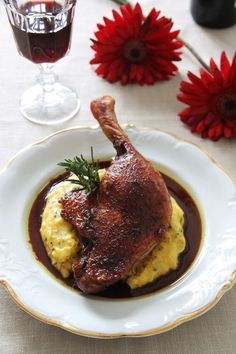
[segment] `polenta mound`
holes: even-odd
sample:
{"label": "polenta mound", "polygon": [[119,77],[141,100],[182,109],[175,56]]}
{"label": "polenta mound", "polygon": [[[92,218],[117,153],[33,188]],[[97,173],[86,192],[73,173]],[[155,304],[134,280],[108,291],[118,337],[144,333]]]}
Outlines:
{"label": "polenta mound", "polygon": [[127,282],[131,289],[133,289],[144,286],[153,281],[159,277],[164,275],[168,273],[169,271],[174,270],[178,267],[178,261],[180,253],[184,251],[186,244],[184,233],[184,215],[183,211],[176,202],[174,198],[171,198],[172,208],[172,213],[171,224],[169,228],[165,234],[162,241],[135,267],[127,279]]}
{"label": "polenta mound", "polygon": [[78,186],[68,181],[63,181],[52,188],[46,198],[46,204],[42,216],[42,221],[40,231],[43,242],[48,255],[53,265],[62,275],[65,278],[69,277],[72,272],[72,263],[74,259],[81,247],[76,233],[75,229],[61,217],[61,211],[62,207],[59,200],[67,193],[79,187]]}
{"label": "polenta mound", "polygon": [[[42,216],[42,222],[40,231],[43,242],[48,255],[53,265],[61,274],[65,278],[69,277],[72,273],[72,264],[78,253],[81,248],[75,229],[61,217],[61,213],[62,207],[59,201],[67,193],[72,191],[79,186],[68,181],[62,181],[51,189],[47,196],[46,203]],[[185,249],[186,242],[184,235],[184,213],[177,203],[174,198],[171,198],[173,212],[170,226],[162,240],[132,271],[126,280],[131,289],[141,287],[168,273],[169,271],[174,270],[178,267],[178,261],[180,253]],[[101,172],[100,178],[104,177]]]}

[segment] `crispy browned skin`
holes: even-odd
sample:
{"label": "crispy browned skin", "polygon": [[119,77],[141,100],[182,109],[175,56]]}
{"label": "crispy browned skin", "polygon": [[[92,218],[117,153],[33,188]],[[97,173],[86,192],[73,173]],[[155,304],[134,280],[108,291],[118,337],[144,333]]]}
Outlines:
{"label": "crispy browned skin", "polygon": [[74,262],[73,267],[76,283],[81,290],[87,293],[93,293],[101,291],[120,280],[125,278],[135,264],[157,244],[170,223],[171,207],[169,195],[162,177],[152,166],[132,145],[128,138],[119,125],[114,112],[114,98],[106,96],[93,101],[91,105],[92,113],[99,123],[105,134],[113,144],[117,152],[116,158],[112,162],[100,184],[99,191],[89,198],[83,191],[76,191],[67,195],[62,201],[63,207],[62,216],[68,221],[77,227],[82,241],[88,244],[83,250],[78,260]]}

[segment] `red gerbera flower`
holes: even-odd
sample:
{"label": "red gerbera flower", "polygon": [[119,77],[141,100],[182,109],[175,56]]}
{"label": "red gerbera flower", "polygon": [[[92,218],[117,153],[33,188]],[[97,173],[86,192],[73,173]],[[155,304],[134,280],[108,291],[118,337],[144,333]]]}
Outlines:
{"label": "red gerbera flower", "polygon": [[113,9],[113,20],[104,17],[104,25],[98,24],[98,30],[95,34],[96,38],[93,42],[92,49],[96,52],[94,57],[90,63],[99,65],[95,72],[110,82],[120,81],[123,85],[130,83],[138,82],[140,85],[147,84],[154,84],[156,81],[169,79],[179,69],[172,63],[181,59],[178,49],[182,46],[182,42],[177,39],[179,31],[170,32],[173,25],[172,20],[165,17],[159,17],[160,11],[152,9],[148,16],[144,17],[141,7],[138,3],[133,7],[129,4],[120,7],[121,15]]}
{"label": "red gerbera flower", "polygon": [[188,72],[188,77],[191,82],[182,81],[180,88],[181,93],[177,96],[178,99],[189,106],[181,112],[179,114],[181,120],[186,124],[190,126],[193,133],[198,133],[204,138],[209,138],[213,140],[217,140],[221,137],[230,138],[236,136],[236,52],[234,56],[231,65],[224,51],[221,53],[220,67],[218,67],[212,58],[210,62],[209,72],[201,68],[200,71],[200,77],[198,77],[191,72]]}

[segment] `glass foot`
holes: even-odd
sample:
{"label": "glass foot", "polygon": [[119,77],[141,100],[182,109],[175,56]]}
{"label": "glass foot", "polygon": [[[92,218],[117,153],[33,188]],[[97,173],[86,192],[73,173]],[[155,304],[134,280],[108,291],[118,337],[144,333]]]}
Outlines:
{"label": "glass foot", "polygon": [[29,120],[35,123],[45,125],[50,125],[62,123],[70,119],[79,111],[80,107],[80,102],[78,98],[76,93],[69,88],[62,85],[58,83],[55,83],[52,90],[45,90],[41,84],[37,84],[26,91],[22,96],[20,102],[20,110],[23,116]]}

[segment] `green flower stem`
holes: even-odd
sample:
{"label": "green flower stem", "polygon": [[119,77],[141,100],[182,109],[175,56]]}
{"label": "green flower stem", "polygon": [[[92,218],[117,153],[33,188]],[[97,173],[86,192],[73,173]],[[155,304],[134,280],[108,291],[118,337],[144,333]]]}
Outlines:
{"label": "green flower stem", "polygon": [[129,1],[127,0],[111,0],[114,2],[120,5],[124,5],[129,3]]}
{"label": "green flower stem", "polygon": [[190,44],[181,38],[179,36],[178,40],[179,39],[189,51],[202,66],[209,72],[209,67],[206,63],[195,50]]}

